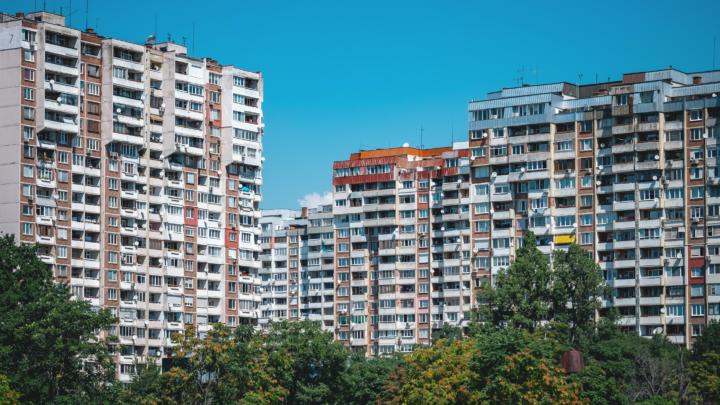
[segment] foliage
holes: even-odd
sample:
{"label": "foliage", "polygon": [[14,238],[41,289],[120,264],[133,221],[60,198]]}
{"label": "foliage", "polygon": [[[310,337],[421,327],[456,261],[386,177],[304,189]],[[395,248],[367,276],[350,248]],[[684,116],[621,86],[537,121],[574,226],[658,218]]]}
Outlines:
{"label": "foliage", "polygon": [[279,384],[288,390],[287,401],[291,403],[329,403],[334,394],[333,389],[341,382],[341,372],[347,361],[348,353],[338,342],[334,341],[331,334],[323,331],[314,323],[310,321],[294,322],[285,322],[274,323],[267,334],[263,335],[265,349],[268,354],[268,364]]}
{"label": "foliage", "polygon": [[703,403],[708,404],[713,404],[720,403],[720,323],[714,322],[706,326],[701,336],[694,343],[689,369],[690,367],[690,372],[691,388]]}
{"label": "foliage", "polygon": [[444,323],[441,328],[433,331],[432,336],[432,340],[435,341],[443,339],[450,340],[457,340],[463,338],[463,332],[462,328]]}
{"label": "foliage", "polygon": [[507,356],[501,365],[487,385],[486,393],[488,402],[493,403],[540,404],[581,404],[579,385],[567,381],[562,370],[552,364],[546,359],[539,358],[526,351]]}
{"label": "foliage", "polygon": [[10,382],[7,376],[3,375],[0,375],[0,405],[12,405],[19,404],[20,394],[12,389],[10,386]]}
{"label": "foliage", "polygon": [[476,403],[481,400],[482,393],[472,389],[473,382],[480,376],[469,367],[471,359],[477,354],[474,339],[465,340],[439,340],[433,346],[426,348],[419,348],[405,357],[404,361],[391,376],[384,388],[384,392],[381,398],[381,402],[406,404],[427,403],[441,404]]}
{"label": "foliage", "polygon": [[593,399],[593,403],[634,403],[644,401],[656,401],[661,398],[678,402],[687,398],[687,391],[689,379],[687,351],[682,347],[673,344],[660,335],[649,339],[643,338],[633,334],[616,333],[598,338],[584,346],[586,369],[575,378],[582,384],[585,398]]}
{"label": "foliage", "polygon": [[0,238],[0,338],[0,373],[8,376],[12,389],[20,393],[22,401],[31,403],[76,402],[98,397],[115,376],[115,368],[111,355],[111,348],[106,341],[96,337],[96,332],[107,328],[115,321],[107,311],[94,312],[87,302],[74,300],[65,285],[54,285],[49,267],[37,258],[35,247],[24,245],[16,246],[13,237],[8,235]]}
{"label": "foliage", "polygon": [[517,250],[517,257],[509,268],[499,271],[495,280],[495,287],[485,283],[478,294],[480,320],[497,326],[507,326],[526,329],[532,331],[539,327],[543,321],[548,319],[551,312],[553,298],[551,292],[552,273],[547,258],[536,246],[536,238],[532,232],[528,232],[523,239],[523,246]]}
{"label": "foliage", "polygon": [[[599,298],[604,292],[597,267],[580,248],[572,245],[566,253],[553,253],[554,272],[536,247],[533,235],[529,233],[514,265],[498,276],[497,289],[483,289],[478,297],[488,306],[479,312],[481,322],[472,322],[466,337],[460,328],[445,327],[433,333],[433,346],[419,348],[412,353],[367,360],[363,354],[351,353],[315,322],[279,322],[260,332],[247,325],[232,329],[218,324],[202,334],[191,328],[173,337],[175,344],[168,369],[161,374],[159,367],[137,365],[137,374],[130,384],[113,384],[114,370],[109,342],[97,339],[95,334],[115,322],[107,312],[93,312],[87,303],[73,300],[65,287],[54,285],[47,267],[36,259],[34,248],[14,245],[12,239],[0,238],[0,304],[5,311],[0,314],[0,404],[30,403],[179,404],[307,404],[427,403],[440,404],[511,403],[534,404],[619,404],[720,403],[720,324],[709,324],[690,352],[660,336],[649,339],[621,332],[609,316],[596,323]],[[565,374],[558,361],[570,347],[581,351],[586,367],[577,374]]]}
{"label": "foliage", "polygon": [[357,405],[374,403],[381,392],[390,375],[397,369],[402,360],[400,356],[385,356],[374,359],[368,359],[363,354],[355,353],[349,360],[349,364],[346,370],[342,373],[340,385],[336,387],[338,391],[338,396],[336,403],[340,404]]}
{"label": "foliage", "polygon": [[553,281],[552,285],[553,307],[553,321],[569,326],[569,342],[575,342],[579,333],[586,335],[592,334],[595,326],[596,313],[601,308],[601,298],[606,294],[608,289],[604,284],[601,270],[590,255],[578,245],[572,244],[567,251],[558,250],[553,253]]}

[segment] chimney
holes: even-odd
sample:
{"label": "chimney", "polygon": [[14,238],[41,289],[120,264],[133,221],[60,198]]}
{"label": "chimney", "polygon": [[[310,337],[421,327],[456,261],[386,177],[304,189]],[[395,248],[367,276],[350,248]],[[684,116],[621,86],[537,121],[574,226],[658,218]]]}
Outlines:
{"label": "chimney", "polygon": [[14,15],[19,18],[24,18],[25,14],[22,12],[18,12]]}
{"label": "chimney", "polygon": [[302,207],[301,210],[301,218],[307,218],[308,216],[308,208],[306,207]]}
{"label": "chimney", "polygon": [[692,82],[694,85],[701,84],[702,82],[702,76],[697,75],[692,77]]}

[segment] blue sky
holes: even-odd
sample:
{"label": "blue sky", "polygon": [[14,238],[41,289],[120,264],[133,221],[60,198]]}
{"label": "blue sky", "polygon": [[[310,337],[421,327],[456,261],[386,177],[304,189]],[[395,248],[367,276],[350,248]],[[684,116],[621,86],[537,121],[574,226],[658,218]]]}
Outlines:
{"label": "blue sky", "polygon": [[[712,69],[714,36],[717,40],[716,66],[720,69],[720,1],[589,1],[515,2],[330,0],[302,1],[228,1],[90,0],[89,24],[103,35],[141,42],[153,32],[157,13],[158,39],[165,40],[169,34],[180,43],[183,36],[192,49],[193,24],[195,28],[194,53],[265,74],[265,155],[263,208],[294,207],[308,194],[330,192],[331,164],[357,150],[419,143],[420,126],[424,128],[424,146],[440,146],[467,137],[467,100],[483,97],[488,91],[516,85],[521,75],[526,83],[578,80],[580,73],[584,82],[619,78],[622,73],[672,66],[687,71]],[[85,26],[85,0],[45,0],[49,11],[72,10],[72,26]],[[44,0],[2,0],[0,10],[8,12],[41,8]]]}

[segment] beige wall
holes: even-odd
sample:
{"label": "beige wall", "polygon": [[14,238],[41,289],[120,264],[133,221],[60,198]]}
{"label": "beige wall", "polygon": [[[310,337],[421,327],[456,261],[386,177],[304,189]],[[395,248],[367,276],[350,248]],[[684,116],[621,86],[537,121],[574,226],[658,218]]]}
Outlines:
{"label": "beige wall", "polygon": [[19,181],[20,177],[21,137],[20,121],[21,113],[20,101],[21,97],[21,52],[20,48],[0,50],[0,232],[17,234],[19,230],[19,214],[20,188]]}

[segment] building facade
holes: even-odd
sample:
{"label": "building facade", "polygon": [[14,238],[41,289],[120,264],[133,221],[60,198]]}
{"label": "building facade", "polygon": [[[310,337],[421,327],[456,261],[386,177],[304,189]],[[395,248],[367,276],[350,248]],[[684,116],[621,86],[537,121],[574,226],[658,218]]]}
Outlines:
{"label": "building facade", "polygon": [[359,152],[352,155],[349,160],[335,162],[333,166],[335,245],[335,337],[353,350],[371,355],[385,354],[397,351],[411,351],[415,345],[430,344],[433,331],[446,325],[463,326],[469,321],[474,292],[478,282],[471,270],[470,187],[470,163],[467,141],[446,148],[418,149],[407,147]]}
{"label": "building facade", "polygon": [[257,322],[257,308],[260,303],[259,249],[263,119],[262,110],[263,83],[261,74],[223,65],[211,59],[190,57],[184,45],[152,42],[140,45],[65,26],[64,17],[46,12],[0,16],[0,123],[3,140],[0,150],[0,230],[25,243],[38,243],[40,259],[51,267],[57,281],[68,284],[75,296],[90,301],[94,307],[109,308],[120,320],[110,332],[120,337],[119,373],[121,380],[129,379],[135,363],[160,359],[171,345],[170,336],[193,324],[201,335],[216,321],[232,325]]}
{"label": "building facade", "polygon": [[324,205],[319,207],[297,211],[279,209],[262,211],[260,244],[262,249],[260,257],[262,264],[260,272],[262,300],[259,310],[259,325],[265,329],[269,323],[285,320],[310,320],[320,323],[325,330],[332,331],[334,323],[333,245],[332,206]]}
{"label": "building facade", "polygon": [[473,271],[490,276],[511,263],[522,235],[530,229],[537,235],[539,247],[545,254],[577,242],[597,260],[613,293],[603,304],[618,309],[622,327],[646,337],[661,332],[678,344],[690,345],[708,321],[720,319],[720,175],[717,164],[720,105],[720,71],[685,73],[670,68],[666,70],[627,74],[619,81],[587,85],[560,83],[501,89],[469,104],[469,132],[471,176]]}

